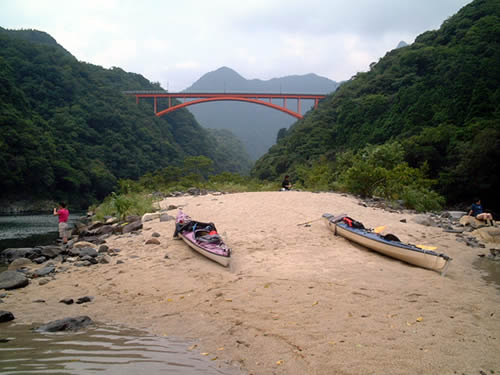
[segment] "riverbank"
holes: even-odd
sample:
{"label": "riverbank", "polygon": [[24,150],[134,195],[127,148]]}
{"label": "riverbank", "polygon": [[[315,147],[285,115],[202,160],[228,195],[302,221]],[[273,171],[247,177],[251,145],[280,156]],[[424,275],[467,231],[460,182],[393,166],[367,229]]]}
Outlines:
{"label": "riverbank", "polygon": [[[12,311],[19,322],[42,322],[68,316],[87,315],[97,321],[116,323],[147,330],[154,334],[199,339],[197,350],[222,364],[239,365],[252,374],[398,374],[433,373],[446,374],[500,371],[500,312],[500,294],[495,287],[486,283],[472,264],[485,249],[470,247],[456,240],[456,234],[415,223],[415,214],[388,211],[360,205],[357,199],[333,193],[281,192],[170,197],[161,203],[163,208],[173,205],[180,207],[195,220],[214,222],[233,252],[232,267],[226,269],[194,252],[182,241],[172,239],[175,223],[155,221],[145,222],[142,232],[111,237],[106,240],[109,247],[121,250],[111,263],[84,267],[71,267],[41,287],[36,280],[23,289],[9,291],[1,309]],[[432,245],[453,258],[446,276],[385,257],[332,235],[319,219],[325,211],[333,214],[346,213],[370,227],[384,225],[404,242]],[[92,303],[67,305],[59,303],[60,299],[85,296],[94,296]],[[145,245],[154,232],[158,233],[160,244]]]}

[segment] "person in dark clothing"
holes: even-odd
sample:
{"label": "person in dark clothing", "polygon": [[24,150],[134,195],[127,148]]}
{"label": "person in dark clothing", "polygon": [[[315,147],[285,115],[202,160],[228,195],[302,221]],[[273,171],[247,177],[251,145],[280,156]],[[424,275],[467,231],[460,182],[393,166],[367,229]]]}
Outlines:
{"label": "person in dark clothing", "polygon": [[286,175],[282,183],[282,190],[291,190],[292,186],[291,182],[289,181],[289,177],[290,176]]}
{"label": "person in dark clothing", "polygon": [[478,198],[474,200],[474,203],[472,203],[471,208],[468,214],[470,216],[472,216],[479,220],[484,221],[485,221],[490,225],[494,226],[493,218],[491,214],[486,212],[485,213],[481,204],[481,200]]}

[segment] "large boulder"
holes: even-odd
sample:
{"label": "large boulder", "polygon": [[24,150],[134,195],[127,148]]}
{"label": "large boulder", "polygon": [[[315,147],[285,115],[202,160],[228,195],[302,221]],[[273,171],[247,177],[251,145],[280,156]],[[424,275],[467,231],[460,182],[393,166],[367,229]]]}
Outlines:
{"label": "large boulder", "polygon": [[143,227],[142,221],[138,220],[140,221],[135,221],[130,223],[126,225],[122,228],[122,232],[123,234],[128,233],[134,231],[141,230]]}
{"label": "large boulder", "polygon": [[147,213],[142,216],[142,222],[152,221],[152,220],[160,218],[160,213]]}
{"label": "large boulder", "polygon": [[141,216],[135,215],[128,215],[130,216],[126,216],[125,221],[125,222],[130,223],[137,221],[140,221],[141,220]]}
{"label": "large boulder", "polygon": [[96,248],[96,245],[88,241],[79,241],[73,245],[73,248],[81,249],[82,248]]}
{"label": "large boulder", "polygon": [[480,228],[485,226],[488,224],[484,221],[478,220],[474,217],[472,216],[465,215],[460,218],[459,223],[464,226],[469,226],[473,228]]}
{"label": "large boulder", "polygon": [[88,326],[94,322],[87,316],[77,316],[79,317],[67,318],[53,321],[38,327],[34,331],[41,332],[48,332],[71,331],[77,331]]}
{"label": "large boulder", "polygon": [[26,267],[33,266],[33,262],[30,259],[26,258],[18,258],[9,264],[8,270],[12,270],[15,271],[21,268]]}
{"label": "large boulder", "polygon": [[114,228],[112,225],[104,225],[98,228],[98,229],[94,231],[94,234],[100,236],[98,235],[108,234],[113,232]]}
{"label": "large boulder", "polygon": [[57,246],[44,246],[42,247],[41,248],[41,255],[47,258],[51,258],[50,259],[54,258],[60,254],[64,250],[61,247]]}
{"label": "large boulder", "polygon": [[162,213],[160,216],[160,222],[163,222],[175,220],[175,217],[172,216],[165,213]]}
{"label": "large boulder", "polygon": [[84,248],[80,248],[79,255],[81,257],[88,256],[93,257],[97,257],[98,253],[98,252],[95,248],[91,247],[86,247]]}
{"label": "large boulder", "polygon": [[19,288],[27,286],[29,282],[28,278],[23,273],[15,271],[8,271],[10,270],[0,273],[0,289],[6,289],[6,290]]}
{"label": "large boulder", "polygon": [[0,263],[10,263],[16,259],[20,258],[24,258],[33,259],[39,257],[41,254],[41,250],[38,246],[34,248],[8,248],[0,252]]}
{"label": "large boulder", "polygon": [[499,244],[500,242],[500,227],[493,227],[489,226],[487,227],[482,227],[471,232],[472,235],[477,238],[480,239],[485,242]]}
{"label": "large boulder", "polygon": [[55,266],[53,265],[47,265],[43,267],[34,271],[33,273],[33,277],[42,277],[54,272],[55,270]]}

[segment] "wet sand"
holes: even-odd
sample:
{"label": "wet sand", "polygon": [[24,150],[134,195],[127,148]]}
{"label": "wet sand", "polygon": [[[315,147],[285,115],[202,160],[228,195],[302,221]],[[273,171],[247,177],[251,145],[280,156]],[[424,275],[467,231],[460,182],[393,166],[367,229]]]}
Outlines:
{"label": "wet sand", "polygon": [[[356,198],[332,193],[284,192],[267,192],[170,198],[161,203],[163,209],[171,205],[181,206],[194,220],[214,222],[226,242],[234,251],[231,268],[224,268],[193,251],[182,241],[172,239],[175,222],[147,221],[141,234],[112,237],[107,240],[108,247],[122,249],[110,264],[101,264],[85,268],[71,267],[44,286],[35,281],[26,288],[9,292],[2,309],[12,311],[19,322],[34,322],[85,314],[98,321],[147,330],[155,334],[200,340],[196,349],[222,366],[237,365],[254,375],[269,374],[471,374],[500,372],[500,293],[495,287],[484,281],[473,263],[484,249],[473,249],[456,240],[455,234],[444,232],[439,228],[421,226],[413,221],[414,213],[395,213],[361,206]],[[436,272],[412,266],[368,250],[332,234],[319,219],[326,212],[334,214],[345,213],[371,227],[384,225],[404,242],[438,246],[438,251],[451,256],[453,260],[445,278]],[[86,295],[95,296],[93,303],[68,306],[57,302],[64,297],[77,298]],[[160,233],[161,245],[144,245],[154,231]],[[45,303],[32,303],[37,299],[45,299]],[[296,225],[311,221],[310,226]]]}

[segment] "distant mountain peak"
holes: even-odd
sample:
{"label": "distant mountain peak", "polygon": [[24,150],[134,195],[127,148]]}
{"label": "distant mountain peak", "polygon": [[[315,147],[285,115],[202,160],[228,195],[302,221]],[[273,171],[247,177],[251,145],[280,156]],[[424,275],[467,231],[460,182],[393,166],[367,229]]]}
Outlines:
{"label": "distant mountain peak", "polygon": [[397,49],[408,46],[408,44],[404,41],[400,41],[396,47],[396,49]]}

